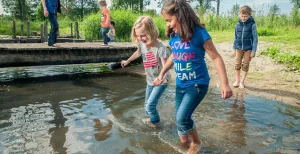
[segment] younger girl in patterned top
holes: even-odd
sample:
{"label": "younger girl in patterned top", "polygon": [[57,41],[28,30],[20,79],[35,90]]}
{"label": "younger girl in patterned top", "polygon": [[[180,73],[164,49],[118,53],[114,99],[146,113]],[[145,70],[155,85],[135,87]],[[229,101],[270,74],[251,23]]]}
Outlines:
{"label": "younger girl in patterned top", "polygon": [[157,127],[160,121],[160,117],[158,112],[156,108],[159,99],[163,93],[167,86],[168,81],[170,80],[170,76],[169,72],[164,73],[164,79],[161,85],[155,87],[153,84],[154,79],[159,75],[161,69],[164,65],[166,61],[170,54],[170,52],[160,40],[158,40],[159,31],[152,18],[148,16],[140,16],[137,20],[134,25],[131,32],[131,38],[133,42],[137,44],[137,50],[127,61],[121,60],[121,66],[124,67],[132,61],[136,59],[142,55],[145,70],[146,74],[147,85],[146,92],[145,109],[145,113],[149,118],[145,123],[152,127]]}

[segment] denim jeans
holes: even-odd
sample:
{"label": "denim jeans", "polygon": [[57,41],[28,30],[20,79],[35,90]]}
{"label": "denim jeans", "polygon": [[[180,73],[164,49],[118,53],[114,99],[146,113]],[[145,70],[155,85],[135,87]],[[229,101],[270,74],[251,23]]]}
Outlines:
{"label": "denim jeans", "polygon": [[160,98],[167,86],[165,83],[165,85],[153,86],[147,84],[146,93],[145,107],[145,111],[146,115],[148,115],[152,124],[158,124],[160,121],[160,117],[156,107],[158,103],[159,98]]}
{"label": "denim jeans", "polygon": [[194,84],[196,85],[192,86],[186,88],[176,87],[176,122],[178,134],[180,136],[187,136],[189,132],[193,130],[194,128],[194,122],[191,117],[192,117],[192,114],[196,108],[200,103],[205,96],[208,90],[208,85],[204,85]]}
{"label": "denim jeans", "polygon": [[110,28],[105,28],[101,27],[101,34],[104,40],[104,44],[108,44],[109,41],[110,43],[110,39],[107,35],[108,32]]}
{"label": "denim jeans", "polygon": [[57,16],[53,13],[49,13],[48,18],[50,22],[51,26],[51,28],[48,40],[48,46],[52,46],[53,44],[57,43],[57,36],[59,25],[58,26]]}

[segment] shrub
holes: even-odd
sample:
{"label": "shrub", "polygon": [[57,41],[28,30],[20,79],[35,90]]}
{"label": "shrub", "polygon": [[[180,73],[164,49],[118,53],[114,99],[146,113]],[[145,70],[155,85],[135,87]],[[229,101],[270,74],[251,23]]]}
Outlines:
{"label": "shrub", "polygon": [[271,30],[270,29],[258,28],[257,30],[258,36],[272,36],[276,35],[275,32],[274,32]]}

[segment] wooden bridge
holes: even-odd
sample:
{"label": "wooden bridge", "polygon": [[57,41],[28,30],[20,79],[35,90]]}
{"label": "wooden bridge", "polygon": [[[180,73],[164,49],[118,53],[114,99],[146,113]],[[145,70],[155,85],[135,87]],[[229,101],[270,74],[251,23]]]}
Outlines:
{"label": "wooden bridge", "polygon": [[45,43],[22,43],[4,44],[0,44],[0,67],[26,66],[41,65],[53,65],[72,64],[89,63],[112,62],[117,62],[128,59],[136,50],[136,46],[134,44],[126,42],[116,42],[112,43],[107,46],[100,46],[104,42],[99,42],[91,43],[86,42],[82,43],[59,43],[60,47],[50,47]]}

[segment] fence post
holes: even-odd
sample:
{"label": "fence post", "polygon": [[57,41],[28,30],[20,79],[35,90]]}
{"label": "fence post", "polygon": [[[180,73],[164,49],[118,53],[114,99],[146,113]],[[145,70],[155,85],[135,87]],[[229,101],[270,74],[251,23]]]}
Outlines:
{"label": "fence post", "polygon": [[24,36],[24,28],[22,27],[24,27],[22,23],[21,26],[21,36]]}
{"label": "fence post", "polygon": [[75,22],[75,35],[76,39],[79,39],[79,31],[78,22]]}
{"label": "fence post", "polygon": [[70,24],[71,30],[71,38],[73,38],[73,23]]}
{"label": "fence post", "polygon": [[30,38],[30,21],[27,21],[27,25],[26,23],[27,27],[27,38]]}
{"label": "fence post", "polygon": [[48,40],[48,24],[47,20],[44,24],[44,42],[47,42]]}
{"label": "fence post", "polygon": [[44,33],[43,35],[44,25],[42,23],[40,26],[40,35],[41,43],[45,42],[44,41]]}
{"label": "fence post", "polygon": [[16,25],[15,20],[13,20],[13,24],[12,27],[13,25],[12,30],[13,35],[12,38],[15,39],[16,39]]}

